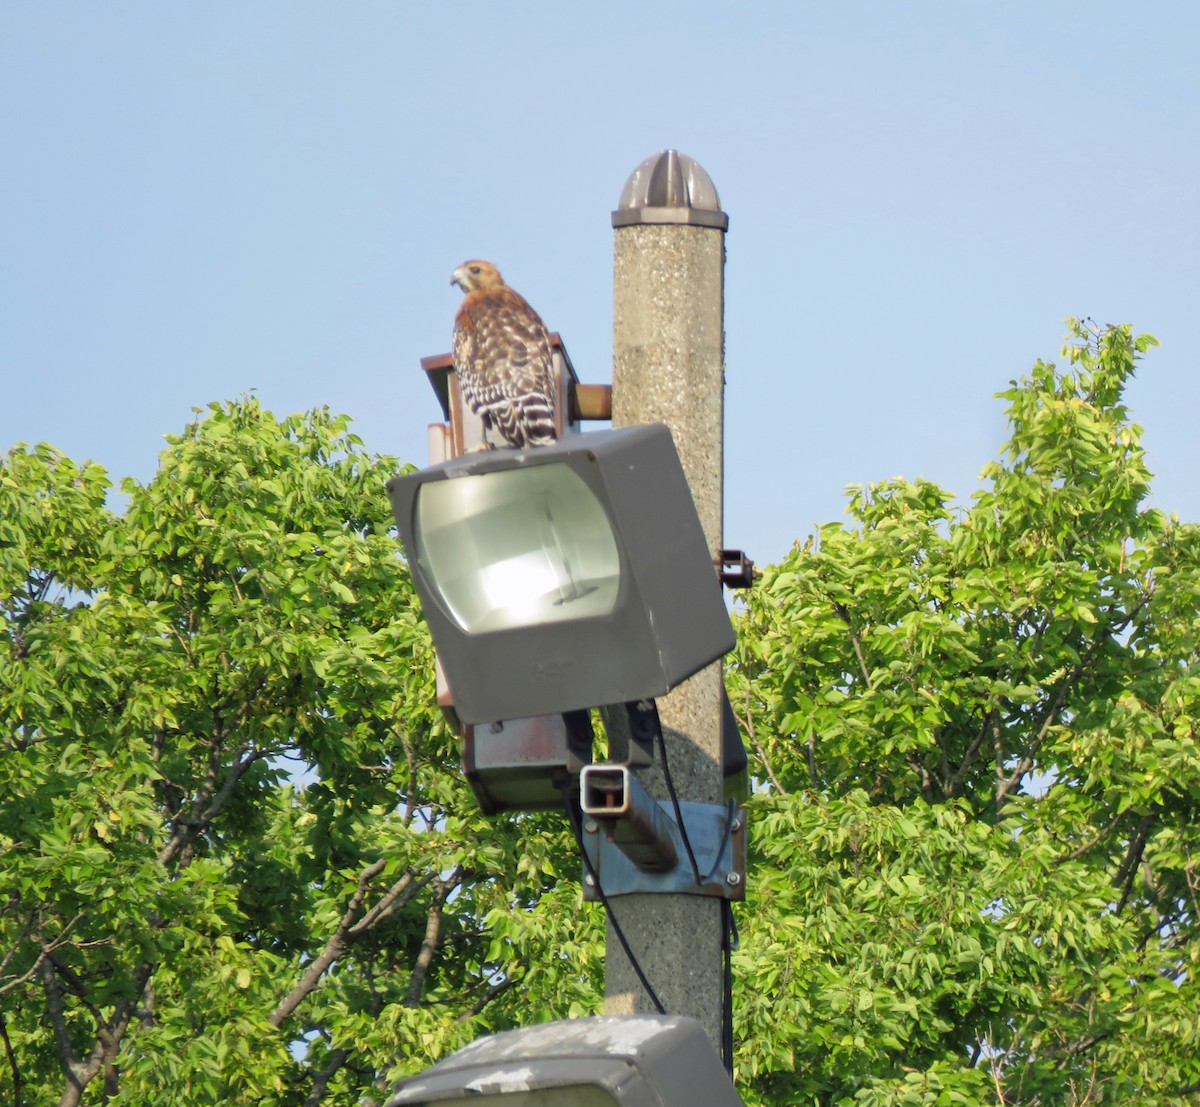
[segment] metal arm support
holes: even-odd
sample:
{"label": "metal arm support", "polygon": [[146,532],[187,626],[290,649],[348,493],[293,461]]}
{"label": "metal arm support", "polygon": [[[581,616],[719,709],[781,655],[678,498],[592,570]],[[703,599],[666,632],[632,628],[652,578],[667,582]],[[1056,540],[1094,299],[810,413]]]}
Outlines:
{"label": "metal arm support", "polygon": [[[653,801],[624,765],[599,764],[584,767],[580,777],[580,795],[584,821],[584,846],[599,881],[598,889],[589,871],[584,878],[585,899],[598,900],[600,887],[608,897],[632,893],[684,893],[739,900],[745,897],[745,835],[743,811],[734,804],[679,803],[684,826],[680,827],[672,816],[670,801]],[[699,870],[700,880],[686,858],[689,844]]]}

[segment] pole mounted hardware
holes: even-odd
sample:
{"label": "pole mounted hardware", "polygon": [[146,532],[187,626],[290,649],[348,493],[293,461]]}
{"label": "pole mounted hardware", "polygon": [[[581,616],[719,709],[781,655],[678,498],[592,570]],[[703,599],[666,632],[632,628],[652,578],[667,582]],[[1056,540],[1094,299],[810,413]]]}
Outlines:
{"label": "pole mounted hardware", "polygon": [[673,802],[652,799],[626,766],[599,764],[584,767],[580,777],[580,803],[584,819],[584,847],[600,887],[585,877],[584,890],[586,900],[636,893],[665,893],[699,895],[734,900],[745,899],[745,821],[743,811],[734,804],[716,804],[682,801],[678,804],[683,826],[676,822]]}
{"label": "pole mounted hardware", "polygon": [[725,587],[733,589],[747,589],[752,587],[755,579],[761,574],[743,550],[737,549],[720,549],[715,562],[721,582]]}
{"label": "pole mounted hardware", "polygon": [[612,217],[612,225],[616,228],[640,225],[689,225],[727,231],[729,217],[720,207],[720,200],[711,178],[695,159],[674,149],[668,149],[645,159],[628,178]]}

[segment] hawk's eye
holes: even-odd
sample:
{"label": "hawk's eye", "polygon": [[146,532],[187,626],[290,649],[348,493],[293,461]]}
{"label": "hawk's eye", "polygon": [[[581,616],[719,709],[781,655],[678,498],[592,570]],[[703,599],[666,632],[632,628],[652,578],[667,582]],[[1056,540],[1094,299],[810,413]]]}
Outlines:
{"label": "hawk's eye", "polygon": [[476,265],[477,266],[470,266],[469,269],[472,274],[477,275],[481,272],[481,267]]}

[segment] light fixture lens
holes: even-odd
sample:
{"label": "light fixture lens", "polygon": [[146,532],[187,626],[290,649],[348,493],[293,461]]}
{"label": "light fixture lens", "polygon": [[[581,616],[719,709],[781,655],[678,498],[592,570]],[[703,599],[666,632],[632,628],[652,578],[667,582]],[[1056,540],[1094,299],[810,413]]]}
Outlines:
{"label": "light fixture lens", "polygon": [[447,612],[467,633],[480,633],[603,615],[614,610],[620,584],[620,560],[610,521],[598,498],[567,464],[553,463],[429,482],[420,487],[414,510],[416,555],[427,578]]}

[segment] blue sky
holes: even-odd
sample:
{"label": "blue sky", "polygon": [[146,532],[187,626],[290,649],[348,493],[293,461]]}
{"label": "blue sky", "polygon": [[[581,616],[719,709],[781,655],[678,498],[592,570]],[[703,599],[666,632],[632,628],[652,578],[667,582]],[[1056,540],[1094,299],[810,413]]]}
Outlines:
{"label": "blue sky", "polygon": [[351,415],[368,448],[423,463],[426,426],[438,413],[418,358],[447,350],[457,295],[449,274],[465,257],[490,257],[563,337],[583,381],[610,380],[612,212],[627,174],[646,156],[670,146],[692,155],[710,172],[728,214],[726,541],[766,563],[844,508],[843,486],[901,475],[933,478],[965,499],[1005,436],[1001,403],[991,397],[1040,357],[1057,358],[1067,314],[1133,324],[1161,339],[1127,397],[1145,432],[1158,506],[1200,520],[1200,385],[1192,352],[1200,294],[1200,68],[1200,7],[1189,2],[1012,2],[544,3],[78,2],[0,0],[0,382],[0,447],[44,439],[119,476],[150,477],[165,433],[180,430],[196,406],[251,391],[279,415],[321,404]]}

